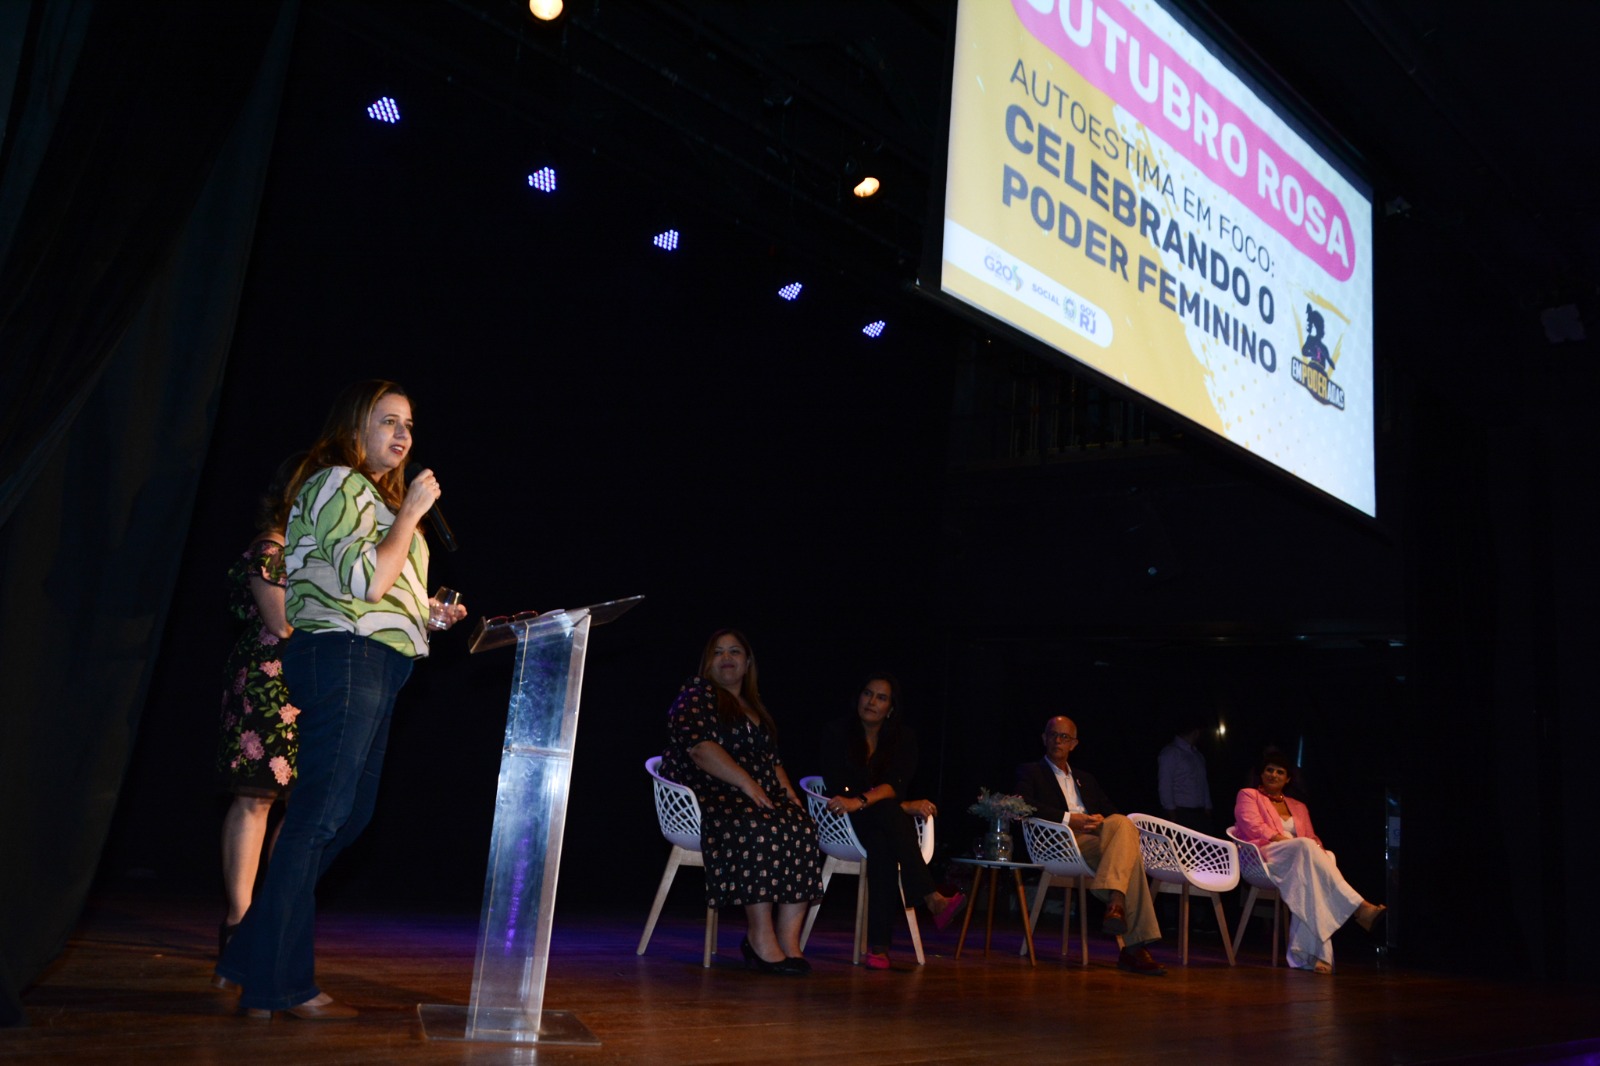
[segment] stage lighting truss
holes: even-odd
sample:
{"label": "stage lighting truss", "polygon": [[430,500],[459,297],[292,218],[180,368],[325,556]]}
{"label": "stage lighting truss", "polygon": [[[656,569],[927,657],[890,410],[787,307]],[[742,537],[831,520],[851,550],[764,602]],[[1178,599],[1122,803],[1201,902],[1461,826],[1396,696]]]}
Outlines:
{"label": "stage lighting truss", "polygon": [[802,283],[798,282],[791,282],[781,287],[778,291],[778,296],[783,300],[792,302],[798,298],[802,291],[803,287]]}
{"label": "stage lighting truss", "polygon": [[553,193],[557,187],[557,177],[556,172],[552,167],[546,166],[527,175],[527,182],[530,187],[545,193]]}
{"label": "stage lighting truss", "polygon": [[652,244],[658,248],[668,251],[676,251],[679,245],[680,235],[676,229],[669,229],[656,235],[652,239]]}
{"label": "stage lighting truss", "polygon": [[886,327],[886,322],[880,319],[872,322],[863,327],[861,332],[869,338],[877,338],[883,333]]}
{"label": "stage lighting truss", "polygon": [[366,109],[369,117],[375,120],[389,124],[397,124],[400,120],[400,115],[397,104],[392,98],[385,96],[375,101]]}

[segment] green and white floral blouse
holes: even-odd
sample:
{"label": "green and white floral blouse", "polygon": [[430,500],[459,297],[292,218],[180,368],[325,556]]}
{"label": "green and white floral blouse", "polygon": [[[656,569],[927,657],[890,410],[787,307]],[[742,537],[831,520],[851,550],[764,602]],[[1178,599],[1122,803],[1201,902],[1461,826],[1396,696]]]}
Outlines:
{"label": "green and white floral blouse", "polygon": [[290,513],[284,555],[288,585],[286,606],[289,623],[299,632],[308,634],[339,631],[365,636],[415,659],[428,655],[426,622],[428,617],[427,573],[430,553],[421,532],[414,533],[400,577],[378,603],[368,603],[365,597],[377,563],[376,547],[397,518],[371,482],[361,472],[340,465],[316,472],[303,486]]}

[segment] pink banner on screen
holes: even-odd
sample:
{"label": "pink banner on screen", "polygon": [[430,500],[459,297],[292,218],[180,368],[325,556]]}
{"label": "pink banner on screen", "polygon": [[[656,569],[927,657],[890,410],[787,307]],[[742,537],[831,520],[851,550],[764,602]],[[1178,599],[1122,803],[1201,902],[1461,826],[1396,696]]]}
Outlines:
{"label": "pink banner on screen", "polygon": [[1033,36],[1154,133],[1183,154],[1199,170],[1264,220],[1339,282],[1350,279],[1357,261],[1353,230],[1342,203],[1224,93],[1201,77],[1181,56],[1123,8],[1112,10],[1091,0],[1011,0],[1019,20]]}

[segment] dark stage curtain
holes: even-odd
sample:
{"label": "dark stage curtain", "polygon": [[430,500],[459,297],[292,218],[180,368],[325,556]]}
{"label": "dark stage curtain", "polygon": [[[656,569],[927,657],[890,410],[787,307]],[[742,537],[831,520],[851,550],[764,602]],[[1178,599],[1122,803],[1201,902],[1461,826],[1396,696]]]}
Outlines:
{"label": "dark stage curtain", "polygon": [[9,104],[0,167],[0,656],[0,1023],[23,1023],[19,996],[61,949],[84,904],[124,777],[190,519],[244,279],[298,10],[295,0],[143,3],[40,0],[4,15],[15,46],[0,53]]}

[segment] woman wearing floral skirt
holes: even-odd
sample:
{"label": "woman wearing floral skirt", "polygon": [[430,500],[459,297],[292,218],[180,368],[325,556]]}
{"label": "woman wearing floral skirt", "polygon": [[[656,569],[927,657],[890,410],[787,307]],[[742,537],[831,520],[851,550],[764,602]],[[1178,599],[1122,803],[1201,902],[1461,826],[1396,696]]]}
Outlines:
{"label": "woman wearing floral skirt", "polygon": [[280,644],[292,632],[285,615],[284,528],[289,502],[284,497],[284,477],[278,477],[262,503],[259,534],[228,570],[228,609],[240,632],[225,664],[218,771],[222,787],[234,797],[225,816],[222,833],[222,862],[226,909],[219,931],[219,954],[249,908],[267,835],[271,807],[288,793],[295,779],[298,710],[291,702],[279,658]]}

